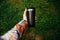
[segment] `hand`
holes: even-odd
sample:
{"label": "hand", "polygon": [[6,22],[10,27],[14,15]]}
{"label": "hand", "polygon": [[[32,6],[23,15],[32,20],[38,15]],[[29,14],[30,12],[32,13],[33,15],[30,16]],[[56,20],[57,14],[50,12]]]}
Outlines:
{"label": "hand", "polygon": [[35,23],[37,23],[37,17],[35,15]]}
{"label": "hand", "polygon": [[[23,20],[26,20],[27,22],[27,15],[26,17],[27,9],[26,7],[23,15]],[[35,15],[35,24],[37,21],[37,17]]]}
{"label": "hand", "polygon": [[27,21],[27,15],[26,17],[27,9],[26,7],[23,15],[23,20]]}

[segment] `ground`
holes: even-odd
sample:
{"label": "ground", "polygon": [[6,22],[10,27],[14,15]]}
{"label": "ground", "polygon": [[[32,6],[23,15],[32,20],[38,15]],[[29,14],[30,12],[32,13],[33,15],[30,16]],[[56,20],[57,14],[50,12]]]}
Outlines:
{"label": "ground", "polygon": [[[35,7],[36,10],[37,22],[34,28],[33,29],[33,30],[28,29],[27,28],[28,32],[26,31],[24,34],[24,35],[23,39],[27,40],[31,40],[29,39],[34,40],[32,39],[37,40],[41,40],[39,39],[44,40],[57,40],[59,38],[60,32],[59,33],[60,27],[59,28],[60,24],[60,5],[59,7],[60,3],[58,0],[0,0],[0,35],[2,35],[12,28],[13,26],[14,28],[14,25],[18,23],[18,22],[22,20],[23,17],[22,16],[25,8],[28,7]],[[29,30],[30,30],[30,31],[29,32]],[[31,31],[33,32],[30,32]]]}

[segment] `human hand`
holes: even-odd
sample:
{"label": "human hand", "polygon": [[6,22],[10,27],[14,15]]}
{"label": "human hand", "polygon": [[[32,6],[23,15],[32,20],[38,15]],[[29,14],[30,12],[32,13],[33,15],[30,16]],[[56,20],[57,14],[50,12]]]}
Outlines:
{"label": "human hand", "polygon": [[[23,15],[23,20],[26,20],[27,22],[27,15],[26,17],[27,12],[27,8],[26,7]],[[35,24],[37,21],[37,17],[35,15]]]}
{"label": "human hand", "polygon": [[23,20],[27,21],[27,15],[26,17],[27,9],[26,7],[23,15]]}

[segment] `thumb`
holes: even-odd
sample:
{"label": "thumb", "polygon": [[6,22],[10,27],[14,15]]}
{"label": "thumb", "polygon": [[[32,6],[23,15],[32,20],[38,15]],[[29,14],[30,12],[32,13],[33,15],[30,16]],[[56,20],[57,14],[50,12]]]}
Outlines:
{"label": "thumb", "polygon": [[26,7],[23,15],[23,19],[27,21],[27,15],[26,17],[27,9]]}

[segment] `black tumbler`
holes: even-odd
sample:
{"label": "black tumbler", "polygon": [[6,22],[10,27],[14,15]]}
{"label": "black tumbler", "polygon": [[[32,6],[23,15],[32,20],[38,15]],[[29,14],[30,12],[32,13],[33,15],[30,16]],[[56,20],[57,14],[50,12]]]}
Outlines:
{"label": "black tumbler", "polygon": [[35,8],[33,7],[29,7],[31,8],[27,8],[27,15],[28,27],[35,27]]}

